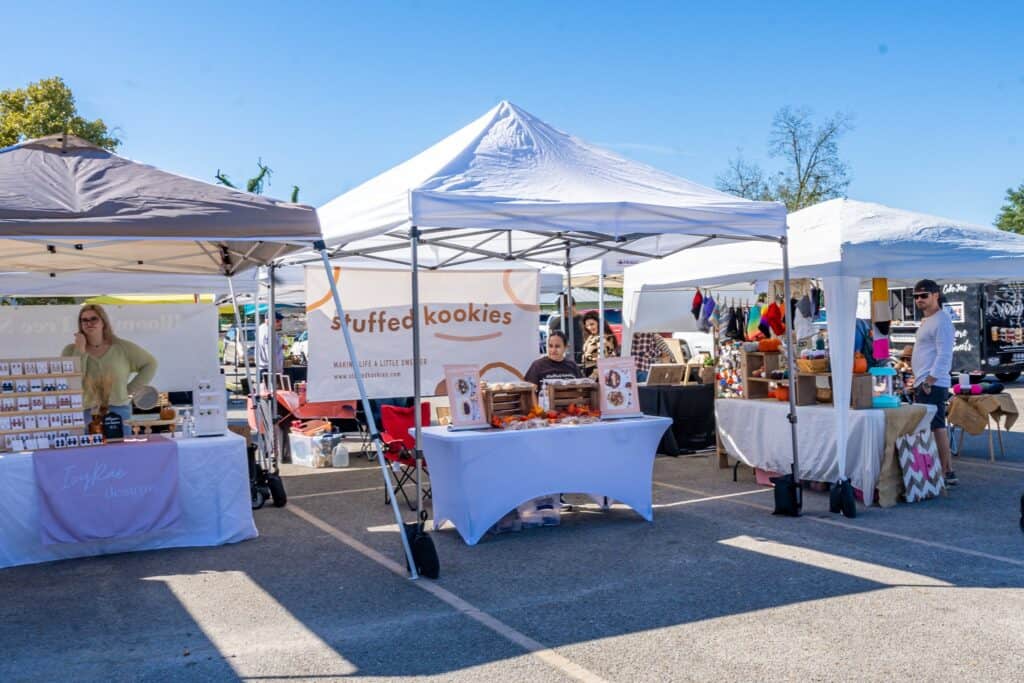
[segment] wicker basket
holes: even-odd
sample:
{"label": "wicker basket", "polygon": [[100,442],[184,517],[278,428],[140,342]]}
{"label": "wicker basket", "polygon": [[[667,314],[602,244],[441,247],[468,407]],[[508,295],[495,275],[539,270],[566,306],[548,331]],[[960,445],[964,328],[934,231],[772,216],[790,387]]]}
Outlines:
{"label": "wicker basket", "polygon": [[817,402],[822,403],[831,403],[833,399],[832,390],[831,388],[822,388],[818,387],[815,394]]}
{"label": "wicker basket", "polygon": [[810,359],[800,358],[795,360],[799,371],[806,373],[824,373],[829,371],[829,361],[827,358],[817,359]]}

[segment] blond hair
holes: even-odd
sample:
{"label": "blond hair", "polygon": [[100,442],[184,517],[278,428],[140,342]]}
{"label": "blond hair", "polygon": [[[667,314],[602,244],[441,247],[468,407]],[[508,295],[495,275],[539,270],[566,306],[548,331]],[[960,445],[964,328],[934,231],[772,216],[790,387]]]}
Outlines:
{"label": "blond hair", "polygon": [[80,308],[77,326],[79,332],[85,334],[81,320],[82,314],[87,311],[93,311],[101,320],[103,324],[103,341],[109,344],[114,342],[117,338],[113,331],[109,318],[105,310],[99,304],[85,304]]}

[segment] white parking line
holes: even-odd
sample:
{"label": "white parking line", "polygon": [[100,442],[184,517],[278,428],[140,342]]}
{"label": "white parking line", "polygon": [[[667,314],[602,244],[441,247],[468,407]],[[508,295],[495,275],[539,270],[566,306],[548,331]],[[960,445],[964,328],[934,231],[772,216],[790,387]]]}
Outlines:
{"label": "white parking line", "polygon": [[378,486],[374,487],[371,487],[356,489],[332,491],[308,494],[292,495],[288,497],[289,501],[329,496],[341,495],[345,494],[371,492],[376,491],[382,491],[386,488],[383,486]]}
{"label": "white parking line", "polygon": [[[474,606],[453,593],[426,579],[421,579],[409,584],[429,593],[451,607],[457,612],[481,624],[507,640],[521,647],[532,656],[573,679],[590,683],[599,683],[605,680],[599,676]],[[403,578],[408,576],[405,567],[298,506],[289,504],[285,509],[376,563]]]}

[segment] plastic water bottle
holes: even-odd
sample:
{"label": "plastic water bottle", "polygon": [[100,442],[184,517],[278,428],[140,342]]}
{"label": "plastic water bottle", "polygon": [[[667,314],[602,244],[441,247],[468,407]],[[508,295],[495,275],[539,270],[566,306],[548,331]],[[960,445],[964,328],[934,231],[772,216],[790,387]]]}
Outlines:
{"label": "plastic water bottle", "polygon": [[540,408],[546,412],[549,410],[548,399],[548,393],[546,390],[546,382],[542,382],[540,387],[539,396],[539,402]]}

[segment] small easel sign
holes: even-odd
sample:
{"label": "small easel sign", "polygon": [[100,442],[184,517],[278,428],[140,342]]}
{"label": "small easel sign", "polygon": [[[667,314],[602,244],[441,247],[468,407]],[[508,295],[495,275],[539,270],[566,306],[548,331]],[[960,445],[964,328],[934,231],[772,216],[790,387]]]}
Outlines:
{"label": "small easel sign", "polygon": [[451,422],[449,428],[453,430],[478,429],[490,428],[484,408],[483,393],[480,387],[480,377],[479,368],[473,365],[446,365],[443,367],[447,389],[447,393],[450,403],[450,410]]}
{"label": "small easel sign", "polygon": [[625,358],[606,358],[597,360],[600,391],[600,409],[602,419],[612,419],[642,416],[639,402],[635,363],[631,357]]}

